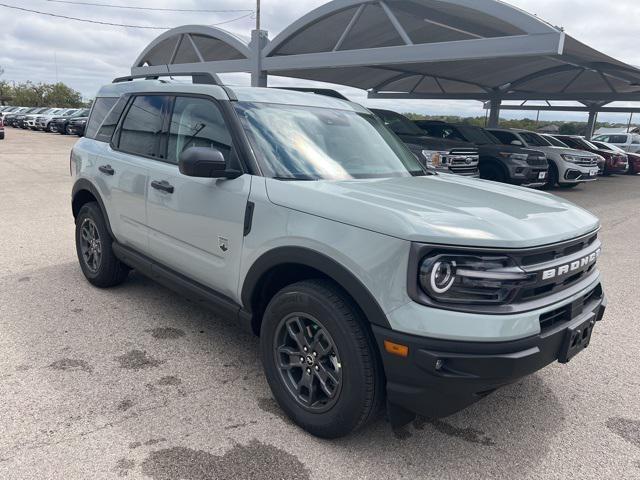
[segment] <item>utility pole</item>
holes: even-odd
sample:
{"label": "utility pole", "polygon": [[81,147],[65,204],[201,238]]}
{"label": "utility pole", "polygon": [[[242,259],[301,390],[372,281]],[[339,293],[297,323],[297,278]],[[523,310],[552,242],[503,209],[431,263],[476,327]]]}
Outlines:
{"label": "utility pole", "polygon": [[260,12],[261,14],[260,7],[260,0],[255,0],[257,1],[256,10],[256,30],[260,30]]}

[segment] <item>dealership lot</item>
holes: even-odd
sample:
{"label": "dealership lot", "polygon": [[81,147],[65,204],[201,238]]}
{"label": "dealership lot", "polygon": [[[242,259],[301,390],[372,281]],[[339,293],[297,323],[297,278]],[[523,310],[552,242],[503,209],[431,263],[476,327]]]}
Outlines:
{"label": "dealership lot", "polygon": [[0,164],[3,168],[0,210],[0,479],[66,479],[136,478],[167,479],[247,478],[263,479],[370,478],[638,478],[640,474],[640,337],[638,330],[640,259],[635,248],[640,237],[640,177],[616,176],[557,193],[594,212],[602,221],[602,239],[605,249],[600,264],[609,301],[605,321],[598,325],[591,346],[566,366],[555,364],[445,420],[419,422],[393,433],[383,419],[357,434],[338,441],[325,441],[309,436],[288,421],[272,399],[259,362],[257,341],[227,321],[213,319],[208,311],[134,273],[124,285],[110,290],[96,290],[82,277],[75,255],[70,200],[69,151],[76,138],[10,129],[0,147]]}

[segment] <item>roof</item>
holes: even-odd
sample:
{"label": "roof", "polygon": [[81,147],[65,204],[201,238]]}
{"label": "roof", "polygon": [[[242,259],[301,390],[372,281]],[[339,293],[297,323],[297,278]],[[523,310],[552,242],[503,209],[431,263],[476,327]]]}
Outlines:
{"label": "roof", "polygon": [[271,88],[224,86],[224,88],[218,85],[202,84],[194,84],[179,82],[159,80],[135,80],[109,84],[102,87],[96,97],[118,97],[124,94],[148,92],[174,94],[181,93],[186,93],[207,95],[220,100],[229,100],[230,95],[235,96],[234,100],[249,102],[267,103],[336,109],[365,113],[369,112],[359,104],[332,97],[311,93]]}
{"label": "roof", "polygon": [[295,21],[269,42],[263,31],[249,43],[217,28],[200,26],[184,26],[164,33],[149,45],[136,61],[132,70],[193,70],[195,66],[215,73],[246,71],[333,83],[369,90],[371,98],[411,98],[547,100],[573,100],[596,103],[624,100],[640,100],[640,70],[597,51],[566,34],[563,30],[519,9],[497,0],[332,0]]}

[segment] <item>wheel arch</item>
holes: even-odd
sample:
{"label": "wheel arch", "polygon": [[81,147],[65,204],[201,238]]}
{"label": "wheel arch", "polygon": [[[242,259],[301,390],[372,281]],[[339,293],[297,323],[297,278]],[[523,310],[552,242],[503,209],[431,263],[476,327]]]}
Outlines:
{"label": "wheel arch", "polygon": [[83,205],[93,201],[97,202],[101,211],[107,227],[109,234],[114,238],[108,215],[102,199],[96,187],[89,180],[82,178],[76,181],[72,190],[72,211],[74,219],[76,219],[79,212]]}
{"label": "wheel arch", "polygon": [[[384,327],[391,328],[386,315],[373,295],[367,288],[350,270],[327,255],[308,248],[293,247],[279,247],[265,253],[256,260],[249,270],[244,280],[241,292],[241,297],[243,308],[252,317],[252,328],[255,334],[259,334],[263,310],[275,293],[287,285],[299,280],[317,277],[329,279],[333,281],[348,294],[370,323]],[[270,282],[275,279],[279,281]]]}

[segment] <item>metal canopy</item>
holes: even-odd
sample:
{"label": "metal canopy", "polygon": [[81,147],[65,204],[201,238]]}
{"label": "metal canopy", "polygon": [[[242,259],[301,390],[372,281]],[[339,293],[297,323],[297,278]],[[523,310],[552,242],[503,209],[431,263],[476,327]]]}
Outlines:
{"label": "metal canopy", "polygon": [[200,26],[186,26],[168,31],[152,42],[136,61],[131,74],[204,70],[211,73],[251,72],[253,86],[266,86],[268,74],[339,84],[368,90],[370,98],[425,99],[466,99],[490,101],[492,106],[491,123],[497,123],[502,100],[570,100],[582,102],[593,112],[612,101],[640,101],[640,70],[601,53],[579,42],[562,31],[534,16],[500,1],[492,0],[334,0],[314,10],[296,21],[270,41],[265,31],[254,29],[250,43],[219,29]]}

